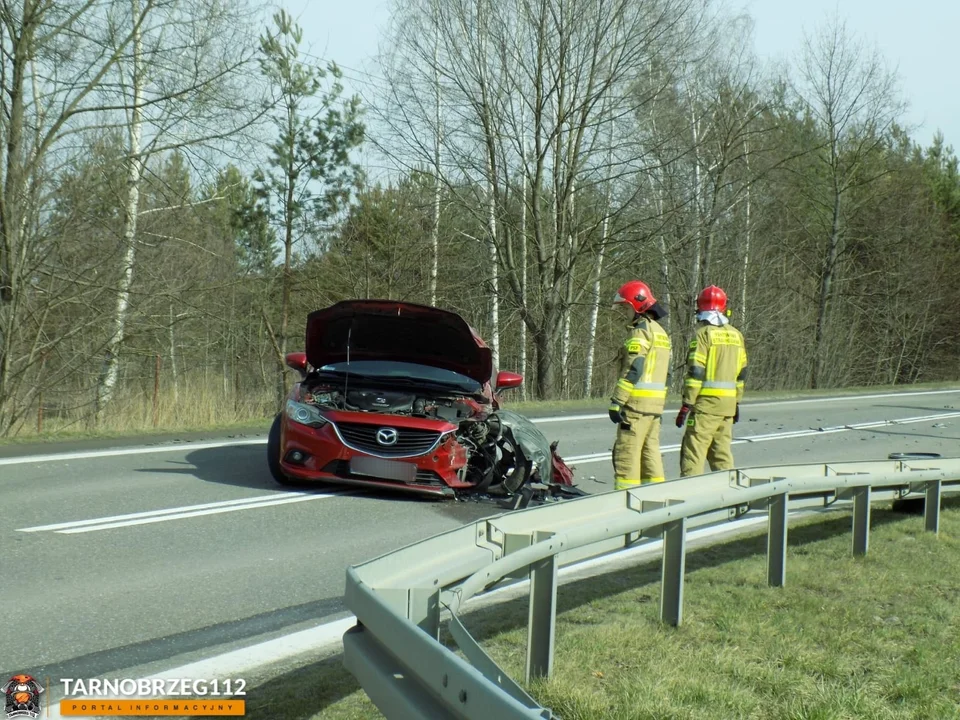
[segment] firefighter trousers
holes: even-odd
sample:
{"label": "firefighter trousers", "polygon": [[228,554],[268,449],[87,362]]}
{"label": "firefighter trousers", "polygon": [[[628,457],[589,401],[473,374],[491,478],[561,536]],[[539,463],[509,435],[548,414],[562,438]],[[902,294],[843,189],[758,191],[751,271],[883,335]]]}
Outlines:
{"label": "firefighter trousers", "polygon": [[733,418],[693,411],[688,418],[684,435],[682,440],[680,454],[681,477],[702,474],[704,461],[706,458],[712,471],[734,469],[734,460],[731,447]]}
{"label": "firefighter trousers", "polygon": [[624,408],[627,423],[619,425],[612,453],[615,479],[615,487],[618,491],[651,482],[661,482],[665,479],[660,444],[661,416],[657,415],[641,413]]}

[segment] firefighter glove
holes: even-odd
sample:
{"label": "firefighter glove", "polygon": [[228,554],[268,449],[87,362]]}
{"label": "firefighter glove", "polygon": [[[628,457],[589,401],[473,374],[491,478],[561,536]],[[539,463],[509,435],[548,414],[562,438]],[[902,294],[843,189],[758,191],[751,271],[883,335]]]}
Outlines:
{"label": "firefighter glove", "polygon": [[619,404],[613,403],[608,409],[610,419],[613,423],[622,424],[626,422],[625,414]]}
{"label": "firefighter glove", "polygon": [[684,403],[681,408],[676,417],[676,425],[678,428],[682,428],[687,419],[687,417],[692,409],[692,407]]}
{"label": "firefighter glove", "polygon": [[739,404],[737,404],[736,407],[735,413],[733,417],[733,423],[738,423],[739,421]]}

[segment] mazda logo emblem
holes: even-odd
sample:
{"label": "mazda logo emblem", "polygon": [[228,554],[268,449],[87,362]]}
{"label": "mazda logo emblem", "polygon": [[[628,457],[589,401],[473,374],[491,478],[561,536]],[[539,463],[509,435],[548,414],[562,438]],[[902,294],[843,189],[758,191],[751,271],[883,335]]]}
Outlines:
{"label": "mazda logo emblem", "polygon": [[398,439],[398,431],[393,428],[380,428],[376,435],[377,442],[381,445],[389,446],[390,445],[394,445]]}

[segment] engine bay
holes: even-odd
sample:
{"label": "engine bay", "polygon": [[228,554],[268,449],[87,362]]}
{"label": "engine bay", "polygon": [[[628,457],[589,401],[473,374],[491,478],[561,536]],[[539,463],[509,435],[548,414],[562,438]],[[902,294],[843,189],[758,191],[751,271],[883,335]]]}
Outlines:
{"label": "engine bay", "polygon": [[322,387],[314,389],[307,389],[302,392],[303,401],[331,409],[388,414],[405,415],[424,418],[445,420],[455,424],[462,420],[483,414],[483,406],[470,399],[453,396],[436,395],[432,396],[405,391],[381,389],[348,389],[345,393],[337,389]]}

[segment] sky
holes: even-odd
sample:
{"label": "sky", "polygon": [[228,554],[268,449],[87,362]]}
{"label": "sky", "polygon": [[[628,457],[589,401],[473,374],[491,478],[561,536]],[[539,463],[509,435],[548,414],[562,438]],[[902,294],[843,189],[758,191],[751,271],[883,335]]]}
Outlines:
{"label": "sky", "polygon": [[[903,121],[910,129],[914,140],[924,146],[929,145],[937,129],[942,130],[948,144],[960,151],[960,69],[955,65],[956,33],[960,25],[960,0],[913,0],[909,3],[891,0],[727,0],[728,7],[746,12],[754,21],[753,39],[755,51],[760,58],[772,62],[787,62],[802,50],[804,35],[835,14],[846,22],[848,32],[877,49],[891,69],[899,74],[901,95],[908,105]],[[369,77],[363,74],[377,71],[373,62],[383,30],[388,22],[392,0],[287,0],[282,4],[300,23],[304,31],[304,44],[314,56],[334,60],[344,68],[347,91],[364,95],[370,92]]]}

